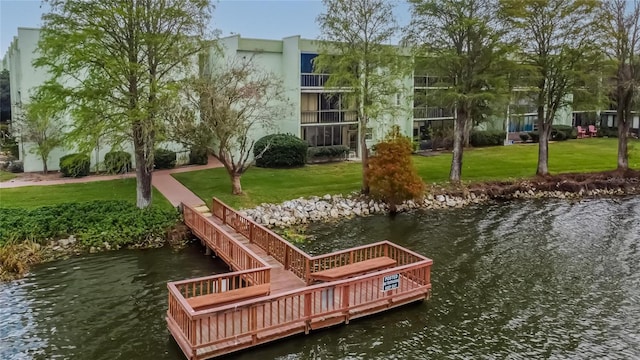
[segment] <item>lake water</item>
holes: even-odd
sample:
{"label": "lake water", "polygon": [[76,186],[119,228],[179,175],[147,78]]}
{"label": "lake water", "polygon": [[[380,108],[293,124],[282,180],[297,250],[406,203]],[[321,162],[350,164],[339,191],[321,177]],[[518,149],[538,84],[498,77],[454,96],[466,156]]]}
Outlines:
{"label": "lake water", "polygon": [[[449,359],[494,358],[528,359],[532,358],[583,359],[604,358],[623,359],[640,358],[640,197],[595,199],[572,202],[557,200],[510,202],[447,210],[414,212],[391,218],[381,216],[355,219],[335,224],[315,224],[308,230],[315,238],[299,246],[309,253],[318,254],[387,239],[435,259],[432,273],[433,295],[431,300],[355,321],[350,324],[291,338],[226,357],[230,359]],[[226,271],[225,265],[203,255],[198,245],[177,252],[167,249],[108,252],[39,265],[24,280],[0,285],[0,359],[182,359],[183,355],[167,331],[164,317],[167,301],[166,282]]]}

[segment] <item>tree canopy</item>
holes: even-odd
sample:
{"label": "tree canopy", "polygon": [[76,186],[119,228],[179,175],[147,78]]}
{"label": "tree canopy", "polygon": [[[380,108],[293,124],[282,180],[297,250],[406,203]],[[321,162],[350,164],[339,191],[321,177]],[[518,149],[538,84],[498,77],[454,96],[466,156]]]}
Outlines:
{"label": "tree canopy", "polygon": [[151,202],[151,177],[154,149],[158,140],[163,138],[164,126],[160,115],[164,104],[177,94],[176,82],[197,70],[196,54],[206,47],[207,29],[211,16],[212,7],[209,0],[50,0],[50,13],[45,14],[39,44],[39,56],[34,65],[46,68],[53,77],[44,86],[57,90],[58,101],[63,102],[70,108],[73,121],[68,139],[82,152],[89,152],[99,141],[114,146],[132,146],[134,150],[137,181],[137,207],[148,207]]}

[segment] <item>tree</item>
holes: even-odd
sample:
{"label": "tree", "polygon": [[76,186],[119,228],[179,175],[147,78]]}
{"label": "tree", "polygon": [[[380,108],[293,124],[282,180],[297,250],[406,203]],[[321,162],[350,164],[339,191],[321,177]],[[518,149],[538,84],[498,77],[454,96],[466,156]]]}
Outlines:
{"label": "tree", "polygon": [[559,109],[571,105],[571,94],[582,91],[584,84],[590,82],[589,77],[598,76],[602,63],[601,53],[598,48],[596,38],[598,33],[597,14],[598,0],[501,0],[501,16],[513,31],[513,36],[519,40],[520,50],[516,56],[532,73],[530,86],[536,90],[535,103],[537,110],[537,124],[539,135],[539,145],[537,175],[548,175],[548,145],[552,124]]}
{"label": "tree", "polygon": [[136,163],[137,195],[137,206],[141,208],[149,206],[152,200],[151,185],[154,149],[158,139],[162,139],[164,126],[161,120],[162,105],[177,95],[176,82],[194,70],[194,58],[208,44],[202,41],[211,16],[210,0],[50,0],[50,13],[44,15],[39,47],[40,57],[35,61],[36,66],[45,67],[53,76],[46,86],[56,87],[59,83],[58,99],[69,106],[73,120],[69,138],[80,151],[87,152],[94,148],[99,141],[107,142],[116,147],[132,144]]}
{"label": "tree", "polygon": [[216,155],[225,168],[231,180],[233,195],[242,195],[241,177],[250,167],[253,162],[252,154],[255,141],[254,136],[258,131],[272,128],[275,120],[282,117],[287,103],[284,86],[274,74],[265,71],[255,64],[255,58],[250,58],[232,58],[225,64],[218,64],[205,70],[201,77],[192,79],[185,95],[189,102],[172,113],[176,114],[170,118],[173,136],[176,140],[193,147],[206,146]]}
{"label": "tree", "polygon": [[506,79],[509,61],[507,55],[511,49],[505,38],[505,31],[495,17],[499,4],[492,0],[410,0],[412,7],[412,20],[408,30],[407,39],[416,46],[418,60],[432,73],[445,79],[442,88],[434,92],[440,102],[455,110],[453,154],[449,179],[455,183],[460,182],[464,143],[473,125],[474,121],[478,122],[490,114],[491,109],[490,105],[507,96],[509,91]]}
{"label": "tree", "polygon": [[42,160],[43,166],[43,174],[47,175],[48,171],[47,163],[50,154],[53,149],[62,145],[64,134],[64,127],[61,121],[64,111],[53,98],[46,96],[48,95],[41,91],[34,96],[32,96],[29,103],[23,106],[23,110],[20,117],[13,126],[18,129],[23,140],[34,144],[29,150],[30,153],[35,154]]}
{"label": "tree", "polygon": [[3,124],[7,123],[11,121],[11,113],[10,90],[10,82],[9,71],[5,69],[0,74],[0,123]]}
{"label": "tree", "polygon": [[617,111],[616,116],[618,132],[618,146],[617,169],[623,171],[629,169],[628,152],[628,134],[633,118],[632,112],[637,106],[640,83],[640,61],[638,57],[640,53],[640,5],[639,1],[613,0],[602,2],[602,7],[605,41],[604,47],[608,56],[614,63],[615,69],[613,93]]}
{"label": "tree", "polygon": [[399,126],[395,125],[383,141],[374,146],[375,154],[370,158],[368,175],[371,188],[371,195],[382,200],[389,205],[390,213],[395,213],[398,205],[404,201],[416,198],[422,195],[425,189],[425,184],[418,175],[413,165],[411,156],[412,152],[412,144],[411,139],[401,134]]}
{"label": "tree", "polygon": [[359,126],[359,140],[361,149],[362,171],[362,192],[366,194],[370,191],[367,174],[369,156],[366,144],[367,132],[371,126],[370,122],[383,120],[384,116],[393,116],[399,112],[396,96],[402,89],[402,80],[408,73],[407,61],[402,55],[399,48],[388,45],[399,31],[394,17],[392,3],[382,0],[322,0],[326,10],[317,19],[321,29],[320,55],[314,61],[315,71],[330,74],[324,88],[335,90],[342,90],[343,98],[356,109]]}

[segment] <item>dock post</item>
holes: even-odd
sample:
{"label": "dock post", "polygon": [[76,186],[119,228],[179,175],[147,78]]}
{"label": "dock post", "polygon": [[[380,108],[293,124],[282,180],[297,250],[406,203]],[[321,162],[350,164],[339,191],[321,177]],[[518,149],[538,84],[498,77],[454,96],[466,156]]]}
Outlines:
{"label": "dock post", "polygon": [[208,245],[205,245],[205,256],[210,256],[211,254],[211,250]]}

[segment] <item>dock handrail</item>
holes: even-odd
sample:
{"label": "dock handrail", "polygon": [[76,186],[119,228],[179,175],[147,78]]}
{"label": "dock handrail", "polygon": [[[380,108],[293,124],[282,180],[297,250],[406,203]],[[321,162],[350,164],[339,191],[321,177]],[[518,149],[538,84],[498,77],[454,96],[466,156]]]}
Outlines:
{"label": "dock handrail", "polygon": [[310,274],[314,272],[321,271],[362,261],[381,256],[387,256],[397,261],[398,265],[411,264],[428,258],[388,241],[384,241],[312,257],[270,230],[243,215],[220,200],[214,197],[212,201],[212,213],[223,222],[248,238],[250,242],[255,244],[272,256],[308,284],[312,281]]}
{"label": "dock handrail", "polygon": [[[200,349],[242,336],[253,336],[259,332],[292,325],[309,326],[313,321],[325,319],[332,316],[339,316],[348,320],[351,310],[382,302],[380,306],[384,307],[385,302],[429,293],[431,288],[430,279],[430,269],[433,261],[427,259],[419,262],[343,280],[309,286],[304,288],[244,301],[211,309],[204,310],[189,314],[192,324],[188,327],[194,332],[194,337],[198,340],[196,344],[192,344],[194,349]],[[390,275],[399,275],[401,279],[399,287],[393,290],[385,291],[380,290],[384,278]],[[210,330],[209,324],[220,324],[215,333]]]}
{"label": "dock handrail", "polygon": [[212,214],[219,219],[225,224],[242,234],[251,242],[264,250],[271,256],[283,265],[286,270],[290,270],[297,276],[305,281],[308,281],[310,271],[309,262],[311,257],[307,254],[272,231],[241,214],[218,199],[214,197],[212,200]]}
{"label": "dock handrail", "polygon": [[263,267],[270,267],[269,264],[240,242],[235,241],[229,233],[209,219],[202,215],[191,206],[183,203],[183,215],[185,224],[202,240],[206,242],[209,247],[216,251],[217,255],[221,258],[236,271],[240,271],[248,269],[255,269]]}

